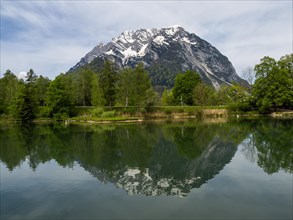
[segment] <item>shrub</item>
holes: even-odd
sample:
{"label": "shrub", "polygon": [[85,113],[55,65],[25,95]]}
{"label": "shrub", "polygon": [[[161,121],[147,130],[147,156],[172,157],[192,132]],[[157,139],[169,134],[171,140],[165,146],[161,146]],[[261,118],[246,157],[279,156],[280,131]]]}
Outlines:
{"label": "shrub", "polygon": [[136,115],[134,114],[138,111],[137,107],[128,107],[123,109],[123,113],[125,114]]}
{"label": "shrub", "polygon": [[69,117],[67,113],[63,112],[62,113],[60,112],[53,114],[53,118],[58,121],[61,121],[67,119]]}
{"label": "shrub", "polygon": [[115,117],[116,115],[116,111],[105,111],[107,112],[103,112],[101,116],[102,118],[106,118]]}
{"label": "shrub", "polygon": [[44,118],[50,117],[50,108],[46,106],[40,106],[39,109],[39,113],[38,111],[37,117],[46,117]]}
{"label": "shrub", "polygon": [[94,108],[92,111],[91,109],[91,114],[96,117],[101,117],[102,116],[104,112],[103,108],[99,107],[97,107],[98,108]]}
{"label": "shrub", "polygon": [[167,116],[171,116],[172,112],[171,109],[165,109],[165,111],[164,111]]}

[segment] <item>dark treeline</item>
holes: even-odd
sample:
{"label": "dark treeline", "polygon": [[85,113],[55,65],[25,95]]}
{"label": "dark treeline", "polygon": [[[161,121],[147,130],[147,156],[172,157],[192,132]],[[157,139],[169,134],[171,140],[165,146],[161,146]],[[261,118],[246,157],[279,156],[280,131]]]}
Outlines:
{"label": "dark treeline", "polygon": [[45,77],[37,75],[32,69],[28,71],[25,80],[19,79],[9,70],[4,73],[4,77],[0,78],[0,114],[2,118],[11,118],[27,122],[37,117],[54,118],[60,119],[74,116],[74,106],[109,106],[110,110],[114,106],[126,107],[134,106],[138,108],[148,108],[155,105],[164,105],[168,106],[177,105],[198,105],[202,106],[221,105],[228,105],[232,110],[243,111],[258,111],[262,113],[268,113],[272,111],[284,108],[289,109],[293,109],[293,76],[292,65],[293,54],[282,57],[279,62],[269,57],[264,57],[254,68],[256,81],[248,88],[237,84],[220,86],[217,90],[201,81],[200,75],[193,71],[189,70],[184,73],[177,73],[173,88],[169,90],[165,89],[161,95],[156,92],[153,87],[148,73],[142,63],[133,68],[128,67],[118,71],[110,61],[105,61],[100,71],[96,72],[89,69],[81,68],[73,73],[64,74],[60,74],[52,81]]}
{"label": "dark treeline", "polygon": [[127,68],[117,71],[111,62],[105,61],[103,68],[100,72],[94,72],[91,70],[82,68],[73,74],[60,74],[52,81],[42,76],[37,76],[32,69],[28,72],[25,80],[19,79],[9,70],[5,72],[4,77],[0,79],[0,114],[4,117],[12,117],[27,122],[37,117],[45,117],[64,118],[74,116],[74,106],[108,106],[111,108],[114,106],[130,106],[145,107],[158,104],[158,97],[151,84],[148,73],[141,63],[134,68]]}

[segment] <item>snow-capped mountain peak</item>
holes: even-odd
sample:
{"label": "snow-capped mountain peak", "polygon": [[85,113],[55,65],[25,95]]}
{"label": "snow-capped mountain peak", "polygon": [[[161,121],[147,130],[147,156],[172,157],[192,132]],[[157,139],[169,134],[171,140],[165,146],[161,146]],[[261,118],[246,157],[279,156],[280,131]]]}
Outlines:
{"label": "snow-capped mountain peak", "polygon": [[[173,26],[161,28],[142,29],[131,31],[124,31],[119,36],[114,38],[107,44],[99,44],[76,64],[76,65],[69,70],[73,71],[91,62],[95,59],[108,59],[114,62],[119,69],[128,66],[134,66],[139,62],[143,62],[148,69],[154,85],[171,87],[177,73],[192,69],[199,73],[203,81],[207,82],[217,88],[222,84],[230,84],[234,82],[245,84],[245,81],[238,76],[228,58],[224,56],[213,46],[196,35],[192,33],[187,32],[184,28],[179,25],[173,25]],[[158,71],[158,68],[168,72],[169,75],[163,74],[163,77],[156,76],[163,73]]]}

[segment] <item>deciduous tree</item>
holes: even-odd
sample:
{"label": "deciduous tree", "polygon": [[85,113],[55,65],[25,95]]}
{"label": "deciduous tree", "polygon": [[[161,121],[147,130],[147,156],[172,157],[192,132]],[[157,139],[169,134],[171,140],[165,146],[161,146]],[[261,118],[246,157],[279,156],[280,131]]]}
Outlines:
{"label": "deciduous tree", "polygon": [[252,92],[253,98],[255,101],[257,106],[261,112],[268,112],[272,110],[276,110],[278,108],[293,108],[293,83],[292,70],[293,54],[281,58],[279,61],[275,61],[272,57],[266,57],[262,58],[260,63],[255,66],[256,80]]}
{"label": "deciduous tree", "polygon": [[115,69],[114,64],[112,63],[108,60],[107,59],[104,63],[104,66],[101,72],[100,78],[100,82],[101,88],[103,92],[103,98],[105,99],[106,105],[110,106],[111,109],[114,105],[115,103],[116,83],[117,77],[117,73]]}
{"label": "deciduous tree", "polygon": [[19,89],[20,89],[21,83],[13,73],[9,70],[8,70],[4,73],[4,77],[0,79],[0,114],[3,113],[7,114],[9,111],[9,107],[11,106],[14,99]]}
{"label": "deciduous tree", "polygon": [[102,91],[99,80],[98,75],[94,73],[92,77],[91,88],[91,104],[94,106],[103,106],[105,104],[105,100],[104,100]]}
{"label": "deciduous tree", "polygon": [[251,85],[253,85],[253,84],[255,80],[255,73],[252,67],[250,66],[246,68],[242,73],[242,77]]}
{"label": "deciduous tree", "polygon": [[132,99],[135,91],[134,86],[135,86],[133,80],[134,82],[134,76],[133,69],[129,67],[122,69],[119,73],[117,85],[117,100],[118,102],[126,107],[127,107],[130,105],[134,105],[134,101]]}
{"label": "deciduous tree", "polygon": [[173,91],[171,90],[169,90],[165,88],[162,94],[161,101],[161,105],[166,106],[171,106],[175,104],[175,101],[173,95]]}
{"label": "deciduous tree", "polygon": [[117,83],[117,98],[118,102],[126,107],[129,106],[145,107],[152,104],[156,101],[156,95],[152,87],[148,72],[144,68],[143,64],[139,63],[134,69],[130,68],[126,68],[120,71],[119,76]]}
{"label": "deciduous tree", "polygon": [[70,95],[70,91],[68,91],[67,87],[68,85],[66,77],[64,74],[61,74],[55,78],[50,84],[48,89],[46,101],[48,108],[49,108],[50,116],[59,119],[65,118],[71,115],[73,107],[72,97],[71,99]]}
{"label": "deciduous tree", "polygon": [[195,87],[193,91],[193,103],[194,105],[205,106],[213,105],[214,103],[214,96],[215,90],[211,87],[203,83],[198,83]]}
{"label": "deciduous tree", "polygon": [[37,101],[39,106],[45,106],[45,102],[47,90],[49,86],[50,82],[50,79],[41,75],[36,79],[36,95]]}
{"label": "deciduous tree", "polygon": [[200,76],[195,72],[191,70],[188,70],[184,73],[177,74],[176,79],[175,77],[175,82],[173,90],[173,93],[176,103],[180,105],[193,105],[193,91],[196,85],[201,82]]}

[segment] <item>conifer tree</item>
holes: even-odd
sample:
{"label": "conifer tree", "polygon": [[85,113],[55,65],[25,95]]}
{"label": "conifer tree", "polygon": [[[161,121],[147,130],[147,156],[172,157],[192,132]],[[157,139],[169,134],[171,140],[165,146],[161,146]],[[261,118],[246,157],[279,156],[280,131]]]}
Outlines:
{"label": "conifer tree", "polygon": [[33,120],[36,116],[37,105],[36,98],[36,88],[35,90],[37,76],[31,68],[27,73],[26,80],[24,84],[18,92],[11,107],[11,110],[15,118],[20,120],[24,123],[27,123]]}

